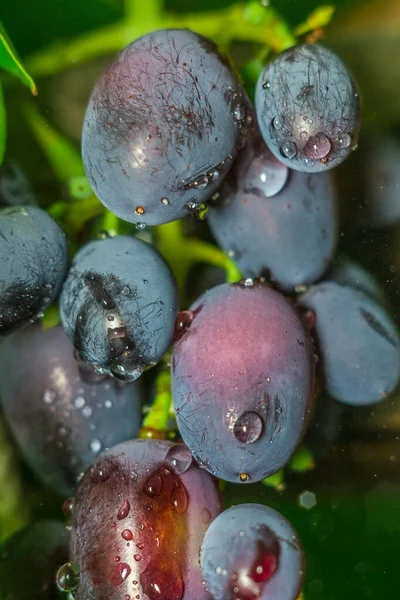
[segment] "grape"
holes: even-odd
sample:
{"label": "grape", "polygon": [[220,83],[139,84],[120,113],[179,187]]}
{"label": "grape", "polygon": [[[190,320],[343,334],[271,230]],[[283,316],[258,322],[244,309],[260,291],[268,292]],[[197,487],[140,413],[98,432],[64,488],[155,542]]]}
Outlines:
{"label": "grape", "polygon": [[0,549],[0,588],[1,598],[8,600],[55,600],[59,598],[55,582],[55,574],[58,568],[68,557],[68,533],[63,523],[53,520],[41,520],[32,523],[27,527],[10,538]]}
{"label": "grape", "polygon": [[253,112],[245,92],[227,60],[219,54],[216,45],[206,38],[188,30],[166,29],[150,33],[136,40],[124,49],[98,81],[92,93],[87,109],[83,127],[82,152],[86,173],[97,196],[110,210],[123,219],[145,225],[155,225],[175,220],[192,212],[211,196],[231,166],[234,157],[253,125]]}
{"label": "grape", "polygon": [[357,143],[360,124],[360,99],[357,87],[347,68],[338,56],[328,49],[318,45],[303,44],[286,50],[267,65],[261,74],[257,83],[255,99],[257,119],[263,138],[270,149],[279,160],[293,169],[305,172],[318,172],[337,166],[348,156]]}
{"label": "grape", "polygon": [[58,292],[66,273],[68,256],[66,237],[61,229],[45,211],[34,207],[13,207],[0,210],[0,335],[6,335],[30,323],[51,304]]}
{"label": "grape", "polygon": [[178,308],[178,294],[174,278],[163,258],[152,246],[134,237],[119,236],[112,238],[89,242],[78,251],[74,258],[72,266],[62,290],[60,306],[63,324],[81,358],[101,371],[124,381],[131,381],[140,376],[146,366],[152,366],[161,359],[172,341],[175,320]]}
{"label": "grape", "polygon": [[330,173],[308,174],[290,171],[273,156],[261,140],[257,140],[243,151],[235,164],[234,169],[219,189],[220,203],[209,211],[209,224],[216,240],[229,254],[246,277],[263,276],[270,277],[283,290],[292,290],[297,286],[313,283],[323,274],[335,252],[338,230],[337,199]]}
{"label": "grape", "polygon": [[304,577],[304,559],[301,544],[297,534],[288,521],[279,513],[271,508],[258,504],[240,504],[221,513],[211,524],[205,535],[201,550],[201,567],[206,586],[214,600],[297,600],[302,588]]}
{"label": "grape", "polygon": [[82,600],[88,597],[98,600],[119,600],[125,597],[173,600],[208,600],[210,595],[204,590],[198,559],[199,548],[207,527],[220,511],[220,498],[216,484],[209,474],[193,465],[191,453],[184,445],[154,439],[129,441],[104,452],[86,472],[79,485],[74,506],[71,537],[71,559],[80,567],[80,583],[76,598]]}
{"label": "grape", "polygon": [[135,436],[140,426],[142,392],[138,383],[125,385],[105,376],[99,377],[85,365],[80,369],[73,356],[73,348],[61,326],[44,331],[36,324],[5,339],[0,346],[0,395],[6,417],[25,458],[42,482],[64,498],[71,495],[76,485],[77,476],[91,463],[103,447],[107,447]]}
{"label": "grape", "polygon": [[25,206],[29,205],[36,206],[38,202],[30,184],[30,183],[21,167],[15,163],[7,162],[0,167],[0,205],[11,206]]}
{"label": "grape", "polygon": [[354,288],[359,290],[379,303],[384,305],[386,301],[384,293],[377,279],[360,264],[357,262],[344,256],[336,258],[328,274],[327,279],[338,283],[342,285]]}
{"label": "grape", "polygon": [[326,390],[335,399],[349,405],[369,405],[384,399],[396,389],[400,376],[400,339],[395,325],[382,307],[372,298],[357,289],[347,287],[328,281],[313,287],[299,299],[299,306],[315,313],[315,330],[322,361]]}
{"label": "grape", "polygon": [[208,291],[195,302],[187,313],[186,326],[174,347],[172,358],[172,391],[178,427],[183,439],[199,462],[211,472],[224,480],[236,482],[253,482],[269,476],[284,466],[298,445],[306,426],[313,394],[313,364],[311,343],[308,334],[296,312],[283,296],[264,284],[247,280],[242,284],[222,284]]}

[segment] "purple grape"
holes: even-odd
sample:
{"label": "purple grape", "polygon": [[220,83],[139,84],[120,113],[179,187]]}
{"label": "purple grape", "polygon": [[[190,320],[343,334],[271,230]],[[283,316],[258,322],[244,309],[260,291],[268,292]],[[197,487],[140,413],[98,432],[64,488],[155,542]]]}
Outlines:
{"label": "purple grape", "polygon": [[356,145],[360,126],[360,99],[358,89],[347,68],[338,56],[330,50],[319,45],[302,44],[291,48],[280,54],[267,65],[261,74],[257,83],[255,98],[257,119],[263,139],[275,156],[290,168],[304,172],[318,172],[333,168],[342,162]]}
{"label": "purple grape", "polygon": [[275,158],[258,137],[240,154],[231,173],[221,186],[219,204],[209,209],[209,223],[216,241],[230,254],[245,277],[268,276],[283,290],[292,290],[298,286],[313,283],[322,276],[333,256],[337,245],[338,217],[336,193],[330,173],[308,174],[290,171]]}
{"label": "purple grape", "polygon": [[133,440],[119,445],[103,453],[86,472],[78,487],[74,506],[71,537],[71,559],[80,568],[80,583],[76,593],[76,600],[84,600],[89,597],[95,600],[117,600],[139,596],[151,600],[211,600],[204,588],[199,563],[199,548],[207,527],[220,511],[220,498],[216,483],[210,475],[194,465],[190,452],[184,445],[158,440]]}
{"label": "purple grape", "polygon": [[33,322],[54,300],[61,286],[67,270],[68,252],[66,237],[54,220],[44,211],[35,207],[13,207],[0,210],[0,336],[9,334]]}
{"label": "purple grape", "polygon": [[327,276],[328,280],[333,281],[341,285],[357,289],[370,297],[382,305],[386,303],[385,295],[383,290],[375,276],[365,269],[362,265],[347,257],[343,256],[335,258],[332,267]]}
{"label": "purple grape", "polygon": [[228,171],[236,154],[253,125],[253,114],[251,106],[238,78],[225,58],[220,55],[215,44],[206,38],[188,30],[166,29],[150,33],[134,41],[121,52],[96,84],[87,108],[83,129],[82,152],[86,173],[97,196],[110,210],[123,219],[145,225],[155,225],[175,220],[195,211],[198,206],[210,197]]}
{"label": "purple grape", "polygon": [[315,312],[315,333],[320,352],[326,390],[335,399],[349,405],[366,405],[375,403],[385,399],[396,389],[400,378],[400,340],[396,326],[384,309],[371,297],[356,289],[328,281],[313,287],[299,298],[299,307]]}
{"label": "purple grape", "polygon": [[314,389],[312,348],[309,336],[296,312],[283,296],[263,283],[247,280],[241,284],[222,284],[206,292],[191,306],[186,320],[187,328],[175,344],[172,357],[172,389],[178,427],[183,439],[199,462],[211,472],[224,480],[236,482],[254,482],[269,476],[284,466],[298,445],[307,424]]}
{"label": "purple grape", "polygon": [[132,381],[139,377],[145,368],[155,365],[167,351],[172,341],[179,300],[175,280],[163,257],[150,245],[134,237],[118,236],[113,238],[89,242],[80,249],[74,258],[72,266],[62,290],[60,305],[62,322],[80,357],[100,371],[111,375],[123,381]]}
{"label": "purple grape", "polygon": [[297,600],[302,588],[304,577],[304,556],[298,535],[288,521],[279,513],[271,508],[258,504],[240,504],[221,513],[211,524],[205,535],[201,550],[201,567],[206,586],[214,600]]}
{"label": "purple grape", "polygon": [[105,376],[98,376],[84,364],[81,369],[73,356],[73,348],[61,326],[43,332],[41,325],[34,325],[5,339],[0,346],[0,394],[5,415],[24,457],[40,480],[64,498],[72,494],[76,486],[77,477],[96,457],[102,449],[136,436],[140,426],[142,395],[141,387],[137,383],[125,385]]}
{"label": "purple grape", "polygon": [[1,598],[8,600],[57,600],[59,596],[55,580],[55,575],[59,566],[64,563],[68,555],[68,541],[69,535],[64,524],[54,520],[40,520],[33,523],[7,540],[0,550],[0,588]]}

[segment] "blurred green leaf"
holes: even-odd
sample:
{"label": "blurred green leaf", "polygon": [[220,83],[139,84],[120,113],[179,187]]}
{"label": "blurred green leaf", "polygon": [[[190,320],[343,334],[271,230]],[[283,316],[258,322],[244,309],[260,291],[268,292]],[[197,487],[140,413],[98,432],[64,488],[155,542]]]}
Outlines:
{"label": "blurred green leaf", "polygon": [[327,26],[330,22],[332,18],[335,11],[335,7],[331,5],[327,5],[325,6],[321,6],[315,9],[307,18],[304,22],[295,28],[294,33],[296,36],[300,36],[317,29]]}
{"label": "blurred green leaf", "polygon": [[16,51],[3,26],[0,21],[0,67],[2,68],[12,75],[20,79],[25,85],[29,87],[33,95],[37,95],[37,89],[35,83],[25,69],[20,60]]}
{"label": "blurred green leaf", "polygon": [[289,470],[300,473],[304,473],[314,469],[315,465],[314,459],[311,453],[308,449],[304,447],[299,447],[296,451],[292,457],[288,464]]}
{"label": "blurred green leaf", "polygon": [[282,491],[285,487],[284,478],[284,469],[281,469],[281,470],[267,478],[263,480],[262,481],[263,484],[274,489],[278,491]]}
{"label": "blurred green leaf", "polygon": [[4,157],[6,142],[6,118],[4,98],[1,83],[0,85],[0,165],[1,165]]}

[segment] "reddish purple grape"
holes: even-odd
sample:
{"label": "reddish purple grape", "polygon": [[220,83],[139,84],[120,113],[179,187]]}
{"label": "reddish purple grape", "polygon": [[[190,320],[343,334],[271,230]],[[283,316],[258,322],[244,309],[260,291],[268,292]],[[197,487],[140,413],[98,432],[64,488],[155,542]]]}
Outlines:
{"label": "reddish purple grape", "polygon": [[77,476],[92,462],[103,448],[136,436],[140,425],[143,388],[139,383],[124,385],[109,377],[96,375],[93,369],[85,365],[80,366],[74,358],[72,345],[61,326],[44,331],[38,323],[7,338],[0,345],[0,396],[6,418],[26,460],[40,480],[64,498],[72,494],[75,488]]}
{"label": "reddish purple grape", "polygon": [[304,577],[304,556],[298,535],[288,521],[276,511],[260,504],[240,504],[221,513],[212,523],[206,533],[201,549],[201,567],[207,588],[214,600],[297,600],[302,588]]}
{"label": "reddish purple grape", "polygon": [[119,445],[103,453],[86,472],[78,487],[74,508],[72,526],[71,558],[80,568],[80,584],[76,594],[77,600],[116,600],[139,597],[147,600],[209,600],[209,595],[204,588],[199,565],[199,548],[207,527],[220,511],[220,498],[216,483],[210,475],[193,464],[189,451],[183,444],[175,445],[169,441],[149,440],[133,440]]}
{"label": "reddish purple grape", "polygon": [[183,439],[199,462],[211,472],[224,480],[236,482],[249,482],[261,480],[283,467],[297,447],[307,424],[314,389],[312,346],[308,333],[296,312],[284,297],[263,283],[247,280],[240,284],[222,284],[203,294],[190,308],[192,319],[175,344],[172,359],[172,391],[178,426]]}

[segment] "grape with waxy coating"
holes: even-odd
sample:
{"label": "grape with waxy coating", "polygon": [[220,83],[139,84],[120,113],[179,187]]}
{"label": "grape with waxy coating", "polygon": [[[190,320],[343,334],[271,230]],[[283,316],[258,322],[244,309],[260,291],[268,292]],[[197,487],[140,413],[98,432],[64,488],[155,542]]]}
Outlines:
{"label": "grape with waxy coating", "polygon": [[358,89],[346,66],[337,55],[330,50],[320,45],[303,44],[291,48],[280,54],[266,65],[257,82],[255,98],[257,118],[260,130],[265,142],[276,157],[290,168],[304,172],[313,172],[324,171],[340,164],[350,153],[357,143],[360,125],[360,99]]}
{"label": "grape with waxy coating", "polygon": [[59,593],[56,587],[55,575],[59,566],[65,562],[68,556],[68,542],[69,534],[64,524],[54,520],[40,520],[33,523],[7,540],[5,544],[0,548],[0,596],[6,600],[59,600]]}
{"label": "grape with waxy coating", "polygon": [[262,275],[272,279],[281,289],[292,290],[297,286],[313,283],[322,276],[333,256],[337,245],[338,217],[336,193],[330,173],[308,174],[290,171],[275,158],[258,137],[242,151],[228,177],[221,186],[219,204],[209,210],[209,223],[215,238],[236,263],[244,276],[253,277]]}
{"label": "grape with waxy coating", "polygon": [[173,399],[180,434],[198,461],[213,474],[225,480],[244,483],[258,481],[274,473],[284,466],[298,445],[307,424],[314,389],[312,345],[307,331],[297,313],[283,296],[264,284],[247,280],[243,283],[219,285],[204,294],[191,306],[186,319],[187,328],[175,344],[171,361]]}
{"label": "grape with waxy coating", "polygon": [[117,446],[103,453],[86,472],[78,487],[73,512],[70,559],[80,567],[80,583],[76,593],[77,600],[85,600],[88,596],[94,600],[119,600],[128,596],[134,598],[138,595],[144,600],[211,600],[204,588],[198,559],[199,549],[207,527],[220,511],[220,498],[216,483],[208,473],[194,465],[190,452],[184,445],[158,440],[134,440]]}
{"label": "grape with waxy coating", "polygon": [[298,535],[288,521],[279,513],[271,508],[258,504],[240,504],[221,513],[211,524],[205,535],[201,550],[201,567],[206,586],[214,600],[297,600],[302,588],[304,577],[304,556]]}
{"label": "grape with waxy coating", "polygon": [[111,375],[123,381],[133,381],[143,372],[144,368],[156,364],[164,355],[172,341],[175,321],[178,308],[178,295],[175,281],[169,268],[159,253],[150,245],[134,237],[119,236],[112,238],[89,242],[79,250],[75,257],[62,291],[60,304],[62,321],[65,329],[82,359],[100,371]]}
{"label": "grape with waxy coating", "polygon": [[338,256],[333,262],[332,267],[327,275],[327,280],[333,281],[341,285],[357,289],[372,298],[383,306],[386,302],[385,294],[379,282],[372,273],[368,271],[359,263],[345,256]]}
{"label": "grape with waxy coating", "polygon": [[91,367],[82,364],[81,369],[73,356],[73,347],[61,326],[43,331],[40,325],[36,324],[7,338],[0,345],[0,396],[6,418],[25,458],[34,472],[45,485],[64,498],[72,494],[76,486],[77,477],[96,457],[102,449],[136,436],[140,426],[142,398],[142,390],[138,383],[124,385],[109,377],[96,375]]}
{"label": "grape with waxy coating", "polygon": [[82,156],[88,178],[97,196],[114,213],[125,220],[146,225],[155,225],[172,221],[185,216],[209,198],[228,171],[236,154],[253,126],[253,111],[239,80],[227,60],[220,55],[215,44],[206,38],[188,30],[166,29],[150,33],[134,41],[120,53],[98,81],[92,93],[85,116],[82,141]]}
{"label": "grape with waxy coating", "polygon": [[326,390],[335,399],[349,405],[366,405],[375,403],[385,399],[395,390],[400,378],[400,338],[395,324],[382,307],[372,298],[360,291],[328,280],[313,287],[299,298],[299,307],[315,312],[315,333],[319,348]]}
{"label": "grape with waxy coating", "polygon": [[54,220],[44,211],[35,207],[11,207],[0,210],[0,336],[9,334],[32,322],[52,303],[59,290],[67,270],[68,252],[66,237]]}
{"label": "grape with waxy coating", "polygon": [[8,161],[3,164],[0,168],[0,205],[9,206],[37,206],[38,201],[33,191],[29,181],[21,167],[16,163]]}

